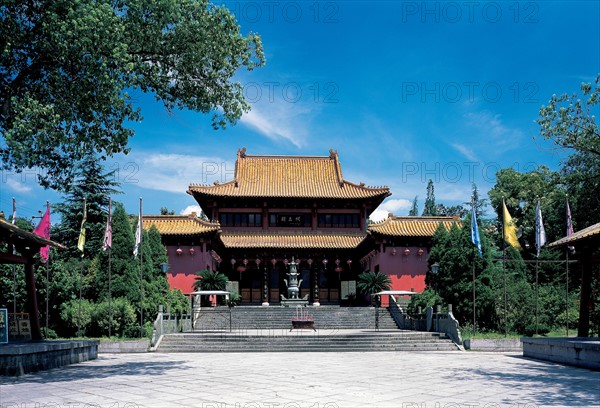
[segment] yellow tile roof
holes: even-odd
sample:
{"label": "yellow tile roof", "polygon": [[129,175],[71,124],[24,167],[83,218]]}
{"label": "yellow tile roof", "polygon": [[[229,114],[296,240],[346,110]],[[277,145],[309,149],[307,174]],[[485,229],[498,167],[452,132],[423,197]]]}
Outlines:
{"label": "yellow tile roof", "polygon": [[597,223],[575,233],[569,236],[565,237],[548,245],[551,247],[558,246],[563,246],[567,244],[573,243],[596,235],[600,235],[600,223]]}
{"label": "yellow tile roof", "polygon": [[458,223],[459,227],[461,220],[457,217],[445,217],[393,216],[391,213],[388,218],[381,222],[376,224],[371,224],[367,227],[369,232],[382,235],[396,237],[432,237],[441,222],[449,231],[453,223]]}
{"label": "yellow tile roof", "polygon": [[220,230],[220,225],[216,222],[209,222],[197,217],[195,213],[190,214],[192,215],[144,215],[142,219],[142,225],[144,229],[149,229],[152,225],[156,226],[161,235],[195,235],[212,233]]}
{"label": "yellow tile roof", "polygon": [[373,187],[352,183],[343,179],[340,162],[336,151],[330,150],[330,156],[280,156],[246,155],[245,148],[239,150],[234,173],[234,180],[220,184],[216,181],[214,185],[190,184],[188,194],[197,195],[227,197],[274,197],[297,198],[324,198],[345,199],[384,198],[391,195],[388,187]]}
{"label": "yellow tile roof", "polygon": [[269,231],[252,233],[228,231],[224,231],[220,234],[220,238],[226,248],[235,248],[239,249],[250,248],[273,249],[355,249],[368,235],[364,232],[327,232],[309,231],[277,232]]}

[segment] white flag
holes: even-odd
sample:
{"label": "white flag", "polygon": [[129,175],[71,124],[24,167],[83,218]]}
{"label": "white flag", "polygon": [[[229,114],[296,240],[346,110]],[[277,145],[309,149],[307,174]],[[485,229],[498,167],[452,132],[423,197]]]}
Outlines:
{"label": "white flag", "polygon": [[134,252],[133,250],[134,257],[137,257],[142,238],[142,202],[140,197],[140,208],[137,226],[135,236],[135,241]]}
{"label": "white flag", "polygon": [[536,243],[537,255],[539,258],[541,247],[545,245],[546,241],[546,234],[544,229],[542,216],[539,198],[536,209],[535,229],[536,237]]}

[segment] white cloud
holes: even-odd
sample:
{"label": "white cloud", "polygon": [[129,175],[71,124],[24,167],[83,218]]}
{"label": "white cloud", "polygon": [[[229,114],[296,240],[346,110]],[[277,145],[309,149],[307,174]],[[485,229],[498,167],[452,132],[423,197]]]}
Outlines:
{"label": "white cloud", "polygon": [[257,131],[271,140],[277,142],[285,141],[290,143],[299,148],[305,146],[309,134],[308,129],[308,123],[314,115],[313,110],[306,105],[300,102],[295,103],[284,101],[273,100],[273,101],[252,105],[252,110],[241,117],[240,123]]}
{"label": "white cloud", "polygon": [[410,209],[412,202],[408,200],[404,199],[389,199],[381,204],[370,216],[369,218],[375,222],[383,221],[391,213],[396,215],[400,215],[399,212]]}
{"label": "white cloud", "polygon": [[209,184],[216,180],[222,182],[233,179],[234,173],[234,164],[221,158],[176,154],[163,154],[159,153],[145,154],[139,153],[127,157],[131,159],[121,164],[118,177],[123,184],[136,184],[140,187],[154,190],[178,193],[187,191],[190,183],[201,184]]}
{"label": "white cloud", "polygon": [[524,134],[520,129],[512,128],[505,125],[501,119],[501,115],[492,113],[488,111],[481,112],[473,112],[465,114],[466,125],[479,133],[475,135],[483,141],[494,145],[493,149],[500,153],[519,148]]}
{"label": "white cloud", "polygon": [[472,150],[463,145],[456,143],[450,145],[452,146],[452,147],[464,156],[469,160],[473,162],[479,162],[479,161],[475,155]]}
{"label": "white cloud", "polygon": [[372,221],[377,223],[382,221],[386,219],[390,213],[387,211],[379,208],[374,211],[373,212],[369,217]]}
{"label": "white cloud", "polygon": [[266,136],[271,140],[276,141],[280,139],[284,139],[289,141],[297,147],[301,147],[301,142],[293,135],[292,130],[275,123],[273,119],[263,115],[254,109],[243,116],[240,121],[244,124],[256,130]]}
{"label": "white cloud", "polygon": [[198,205],[188,205],[185,209],[181,210],[180,213],[182,215],[189,215],[194,212],[199,216],[202,211],[201,207]]}
{"label": "white cloud", "polygon": [[18,193],[29,193],[33,190],[32,189],[31,187],[26,185],[23,183],[10,178],[6,178],[5,182],[8,188]]}

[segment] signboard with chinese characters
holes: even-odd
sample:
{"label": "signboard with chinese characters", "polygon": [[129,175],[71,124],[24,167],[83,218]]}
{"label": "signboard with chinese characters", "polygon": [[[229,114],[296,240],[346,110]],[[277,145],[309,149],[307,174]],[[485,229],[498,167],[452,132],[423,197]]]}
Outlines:
{"label": "signboard with chinese characters", "polygon": [[8,312],[6,308],[1,308],[0,311],[0,343],[8,343]]}
{"label": "signboard with chinese characters", "polygon": [[277,214],[277,227],[301,227],[305,226],[305,214]]}

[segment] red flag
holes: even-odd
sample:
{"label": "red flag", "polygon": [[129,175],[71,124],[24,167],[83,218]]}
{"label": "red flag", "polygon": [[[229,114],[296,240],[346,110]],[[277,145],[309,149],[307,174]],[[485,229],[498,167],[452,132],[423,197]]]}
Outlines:
{"label": "red flag", "polygon": [[[45,213],[42,218],[38,226],[34,229],[33,233],[41,237],[46,239],[50,239],[50,207],[47,203],[47,208]],[[40,256],[45,264],[48,260],[49,246],[45,246],[40,248]]]}

